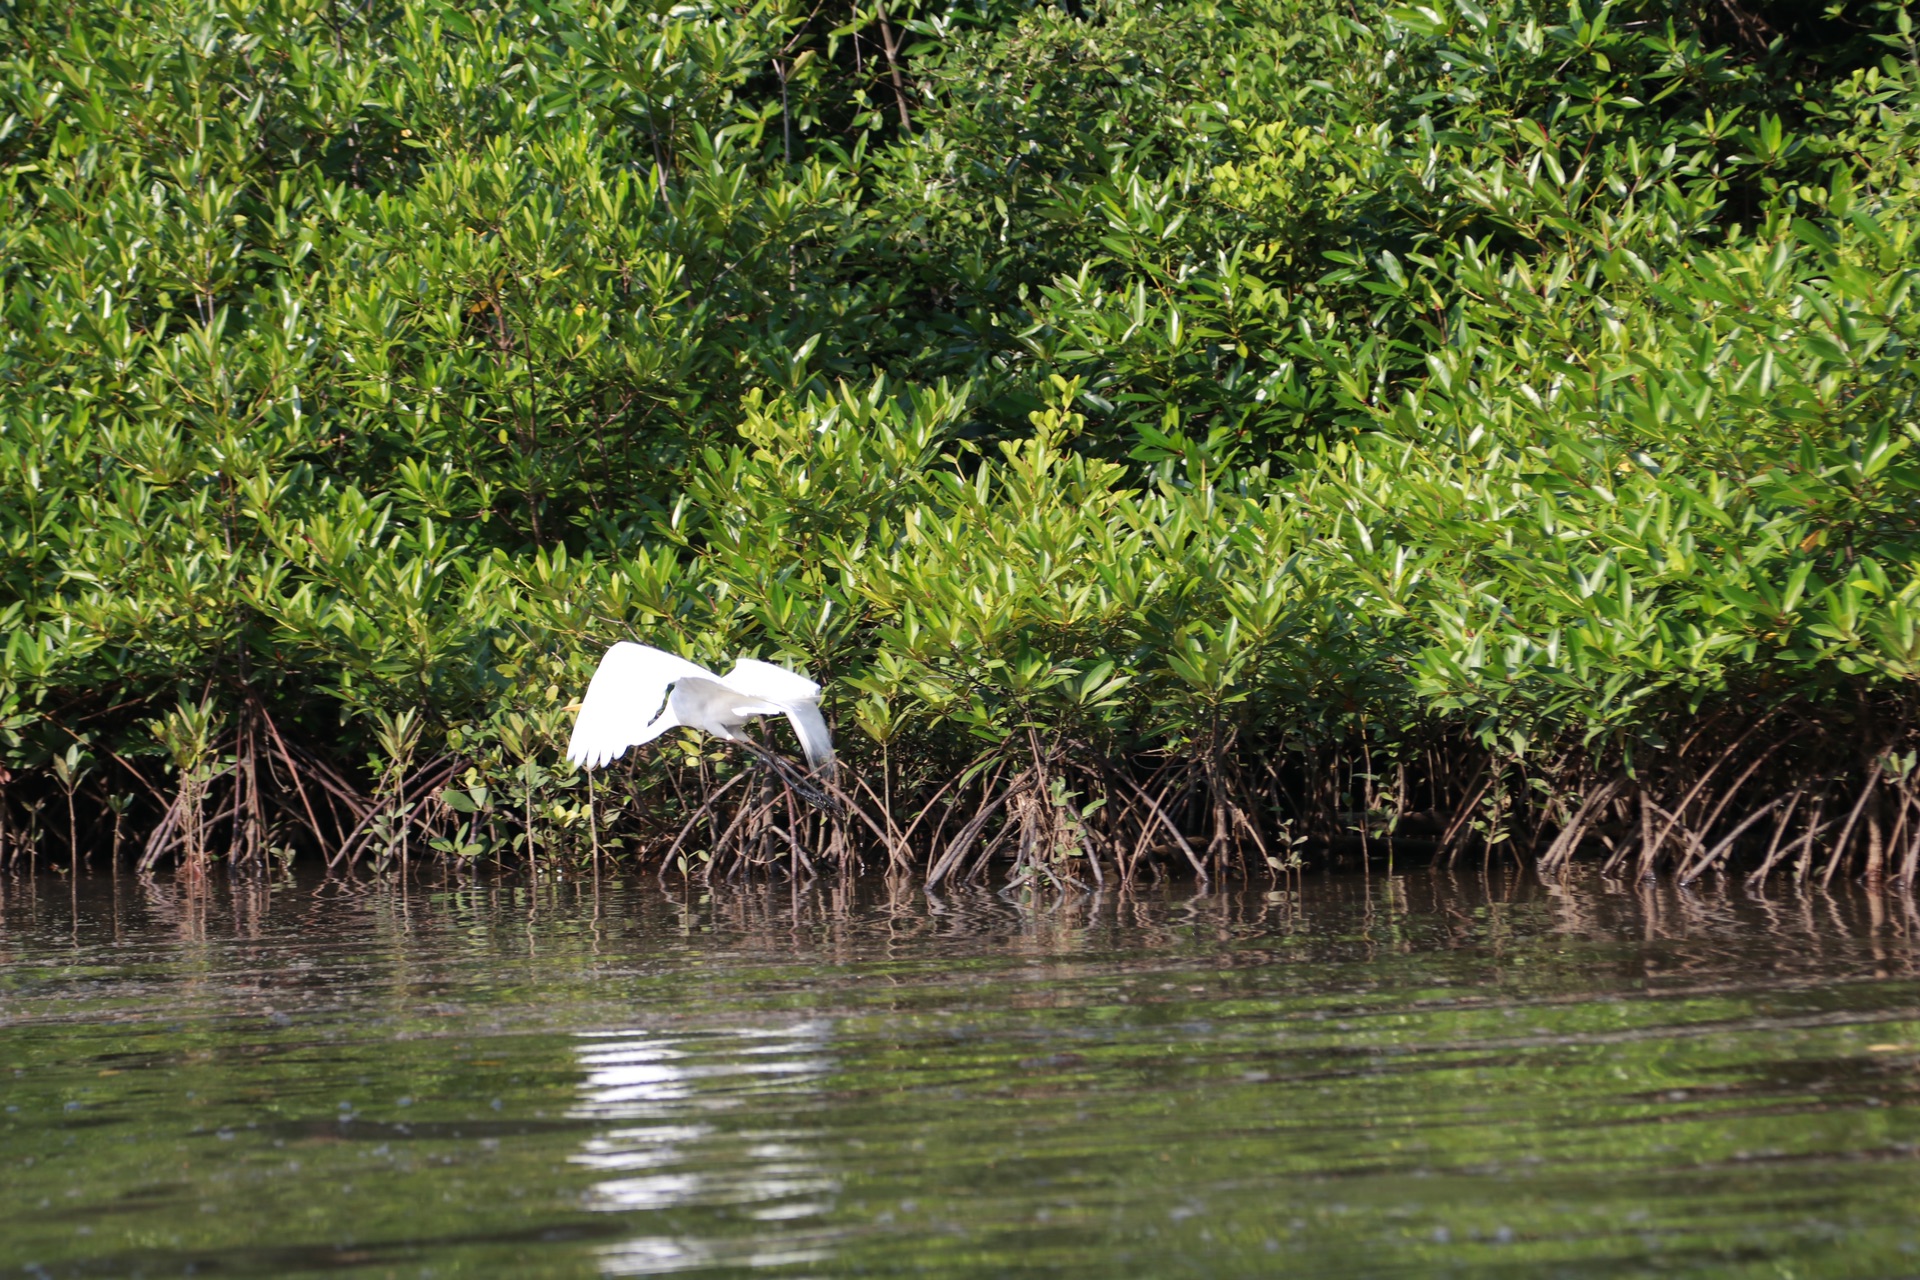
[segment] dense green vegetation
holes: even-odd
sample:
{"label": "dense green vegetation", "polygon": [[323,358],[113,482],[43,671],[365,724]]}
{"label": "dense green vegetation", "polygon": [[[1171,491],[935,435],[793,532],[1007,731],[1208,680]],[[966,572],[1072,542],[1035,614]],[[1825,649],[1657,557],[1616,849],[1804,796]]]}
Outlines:
{"label": "dense green vegetation", "polygon": [[[1638,873],[1742,865],[1912,878],[1920,848],[1920,551],[1915,278],[1920,178],[1920,47],[1902,5],[1357,3],[1311,0],[1090,5],[657,6],[579,1],[477,8],[411,0],[39,4],[0,5],[0,601],[8,857],[144,842],[138,857],[258,863],[314,846],[338,865],[410,858],[657,856],[670,870],[884,856],[957,877],[1014,859],[1013,875],[1085,882],[1161,862],[1261,871],[1381,835],[1536,855],[1551,869],[1585,848]],[[605,644],[627,637],[721,663],[746,650],[821,677],[849,766],[847,815],[803,814],[764,777],[718,796],[747,762],[691,739],[640,752],[593,782],[559,762],[569,712]]]}

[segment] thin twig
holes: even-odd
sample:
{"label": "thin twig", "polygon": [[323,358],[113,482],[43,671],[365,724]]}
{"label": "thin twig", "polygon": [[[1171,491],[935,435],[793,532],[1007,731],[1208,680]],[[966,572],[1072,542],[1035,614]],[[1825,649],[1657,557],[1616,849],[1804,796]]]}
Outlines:
{"label": "thin twig", "polygon": [[1027,777],[1027,771],[1022,771],[1008,787],[984,801],[979,811],[956,836],[953,842],[929,870],[926,883],[929,888],[937,887],[948,875],[955,864],[961,859],[990,819]]}
{"label": "thin twig", "polygon": [[1169,832],[1186,856],[1203,885],[1211,883],[1201,860],[1178,828],[1160,805],[1129,779],[1122,779],[1133,787],[1150,810]]}

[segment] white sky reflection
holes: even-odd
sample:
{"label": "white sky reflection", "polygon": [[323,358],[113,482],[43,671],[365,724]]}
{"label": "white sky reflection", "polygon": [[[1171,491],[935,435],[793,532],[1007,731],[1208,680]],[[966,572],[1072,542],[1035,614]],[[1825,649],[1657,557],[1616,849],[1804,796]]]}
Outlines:
{"label": "white sky reflection", "polygon": [[663,1274],[715,1266],[765,1266],[817,1261],[827,1256],[815,1232],[799,1239],[789,1227],[749,1227],[746,1222],[801,1225],[828,1208],[839,1186],[816,1154],[814,1130],[801,1127],[831,1063],[827,1055],[831,1026],[822,1020],[781,1027],[662,1033],[637,1030],[582,1035],[576,1053],[584,1075],[571,1117],[607,1122],[569,1161],[604,1175],[593,1185],[589,1207],[607,1212],[668,1214],[674,1227],[704,1219],[714,1229],[694,1235],[673,1233],[668,1223],[600,1251],[600,1270],[607,1275]]}

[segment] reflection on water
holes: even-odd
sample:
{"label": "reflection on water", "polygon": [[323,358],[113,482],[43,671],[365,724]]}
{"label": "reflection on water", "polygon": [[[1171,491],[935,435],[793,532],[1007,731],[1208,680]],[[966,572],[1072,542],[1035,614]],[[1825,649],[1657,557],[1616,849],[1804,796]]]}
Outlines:
{"label": "reflection on water", "polygon": [[[708,1119],[716,1113],[745,1109],[766,1118],[802,1115],[833,1065],[826,1055],[830,1027],[826,1021],[806,1021],[782,1028],[745,1027],[659,1036],[623,1031],[583,1034],[577,1055],[585,1075],[572,1116],[612,1124],[587,1140],[570,1162],[606,1175],[592,1185],[592,1206],[605,1212],[649,1211],[696,1204],[735,1207],[750,1221],[769,1223],[815,1218],[829,1211],[838,1183],[812,1143],[821,1136],[818,1129],[756,1126],[723,1129]],[[601,1250],[601,1268],[610,1275],[654,1274],[730,1262],[758,1266],[823,1260],[828,1251],[795,1238],[762,1237],[733,1250],[724,1241],[642,1236]]]}
{"label": "reflection on water", "polygon": [[1920,922],[1910,901],[1850,890],[1809,895],[1428,874],[1312,877],[1279,890],[1202,895],[1179,889],[1028,904],[976,891],[930,897],[902,880],[742,887],[686,897],[605,882],[372,887],[87,879],[75,899],[58,879],[0,880],[0,1272],[58,1276],[207,1273],[578,1276],[663,1274],[1200,1275],[1895,1275],[1920,1273],[1913,1187],[1920,1181]]}

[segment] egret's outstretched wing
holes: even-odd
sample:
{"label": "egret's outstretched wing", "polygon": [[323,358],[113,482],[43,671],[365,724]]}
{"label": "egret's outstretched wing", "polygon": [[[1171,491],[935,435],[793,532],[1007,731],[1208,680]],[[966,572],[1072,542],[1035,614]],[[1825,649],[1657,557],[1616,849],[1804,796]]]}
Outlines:
{"label": "egret's outstretched wing", "polygon": [[567,753],[568,760],[593,769],[621,756],[629,747],[647,742],[677,723],[669,710],[662,714],[668,688],[674,681],[691,676],[713,680],[712,673],[680,657],[652,647],[629,642],[614,644],[603,658],[582,701]]}
{"label": "egret's outstretched wing", "polygon": [[819,699],[820,686],[806,677],[781,667],[754,659],[741,658],[723,680],[724,684],[738,692],[756,698],[778,703]]}
{"label": "egret's outstretched wing", "polygon": [[833,765],[834,754],[830,732],[817,704],[821,688],[810,679],[786,669],[754,659],[742,658],[725,677],[726,685],[737,692],[775,705],[785,713],[793,726],[811,768],[817,770]]}

